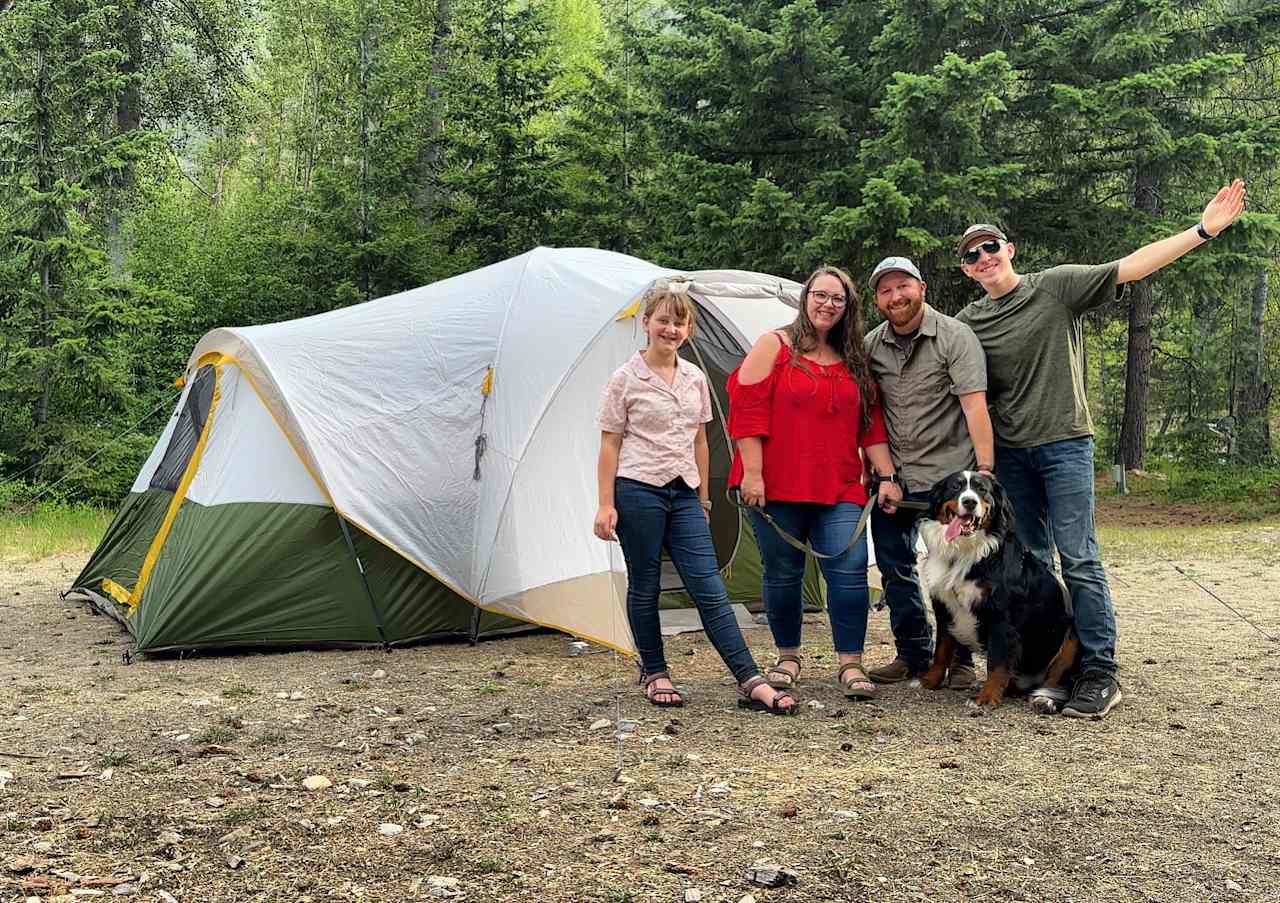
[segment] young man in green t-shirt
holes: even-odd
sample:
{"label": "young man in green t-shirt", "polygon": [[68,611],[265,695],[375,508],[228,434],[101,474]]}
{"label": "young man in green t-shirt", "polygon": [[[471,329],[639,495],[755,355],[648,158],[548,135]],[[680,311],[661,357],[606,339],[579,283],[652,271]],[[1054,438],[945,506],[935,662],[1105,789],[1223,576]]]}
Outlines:
{"label": "young man in green t-shirt", "polygon": [[1087,311],[1117,297],[1119,286],[1141,280],[1219,234],[1234,221],[1245,205],[1245,184],[1238,180],[1220,190],[1205,208],[1199,225],[1141,248],[1116,262],[1093,266],[1066,265],[1023,276],[1012,268],[1016,247],[995,225],[977,223],[966,230],[958,246],[962,272],[980,284],[987,295],[963,309],[956,318],[973,328],[986,354],[991,418],[996,440],[996,474],[1008,491],[1015,510],[1019,536],[1034,553],[1050,564],[1056,544],[1065,581],[1071,591],[1076,630],[1082,645],[1082,671],[1062,712],[1065,716],[1102,718],[1122,699],[1115,658],[1116,625],[1110,591],[1099,556],[1094,523],[1093,427],[1084,392],[1082,315]]}

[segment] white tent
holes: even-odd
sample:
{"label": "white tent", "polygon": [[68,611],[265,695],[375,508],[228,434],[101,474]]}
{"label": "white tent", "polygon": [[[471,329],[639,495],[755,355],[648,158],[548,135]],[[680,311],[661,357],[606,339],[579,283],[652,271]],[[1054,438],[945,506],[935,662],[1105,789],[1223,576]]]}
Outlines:
{"label": "white tent", "polygon": [[[482,610],[560,629],[628,652],[634,648],[623,612],[622,556],[590,533],[596,498],[594,463],[600,439],[593,419],[602,389],[613,370],[644,344],[637,299],[654,281],[678,272],[600,249],[537,249],[516,258],[395,296],[304,319],[269,325],[214,330],[201,339],[186,367],[186,388],[173,418],[134,485],[135,514],[122,513],[76,587],[115,605],[143,649],[250,643],[341,641],[341,624],[322,634],[275,623],[281,602],[264,603],[236,616],[226,605],[229,584],[241,599],[264,581],[237,585],[236,557],[271,555],[264,541],[295,543],[294,570],[278,571],[277,599],[290,599],[290,581],[315,573],[305,542],[292,535],[299,508],[329,512]],[[785,279],[738,271],[687,272],[700,318],[696,359],[711,373],[723,405],[723,377],[762,332],[791,321],[800,286]],[[366,579],[369,614],[345,614],[371,622],[384,642],[422,637],[425,627],[395,628],[397,602]],[[270,505],[277,523],[256,526],[244,519]],[[213,513],[228,505],[238,512],[218,520]],[[314,608],[293,618],[316,619]]]}

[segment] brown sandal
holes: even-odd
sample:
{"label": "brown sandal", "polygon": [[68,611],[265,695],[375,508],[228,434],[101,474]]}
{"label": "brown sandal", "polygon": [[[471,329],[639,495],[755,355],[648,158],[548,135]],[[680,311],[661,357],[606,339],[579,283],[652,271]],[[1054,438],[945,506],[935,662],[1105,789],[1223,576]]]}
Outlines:
{"label": "brown sandal", "polygon": [[[793,654],[779,655],[774,665],[766,671],[765,678],[773,689],[784,690],[793,690],[797,684],[802,664],[800,657]],[[780,667],[785,662],[793,662],[798,666],[795,674],[784,668]]]}
{"label": "brown sandal", "polygon": [[[843,665],[837,671],[836,678],[846,698],[853,700],[869,700],[874,698],[876,694],[875,684],[869,679],[860,662],[851,662]],[[852,670],[858,674],[848,681],[844,680],[845,675]]]}
{"label": "brown sandal", "polygon": [[[764,711],[772,715],[789,716],[796,715],[800,707],[796,696],[790,691],[785,689],[777,690],[771,704],[752,697],[752,692],[761,686],[769,683],[762,675],[756,675],[738,686],[738,707],[755,711]],[[790,700],[790,705],[785,706],[781,705],[784,700]]]}
{"label": "brown sandal", "polygon": [[[671,679],[668,670],[645,675],[642,671],[638,682],[643,688],[646,697],[651,704],[657,707],[683,707],[685,704],[683,696],[673,685],[670,689],[654,687],[655,682],[660,679]],[[662,700],[658,697],[668,697]]]}

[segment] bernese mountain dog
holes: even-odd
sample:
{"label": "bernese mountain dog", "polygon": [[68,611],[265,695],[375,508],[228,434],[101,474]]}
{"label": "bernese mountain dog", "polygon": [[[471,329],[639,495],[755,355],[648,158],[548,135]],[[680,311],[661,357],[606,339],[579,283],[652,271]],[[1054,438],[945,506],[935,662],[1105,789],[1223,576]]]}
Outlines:
{"label": "bernese mountain dog", "polygon": [[1007,692],[1031,693],[1031,705],[1040,714],[1055,714],[1067,696],[1060,683],[1078,659],[1080,648],[1073,626],[1070,594],[1058,576],[1019,541],[1014,529],[1014,515],[1003,487],[990,475],[963,470],[947,476],[933,487],[929,517],[921,521],[921,536],[927,550],[924,577],[936,617],[938,636],[933,664],[921,678],[921,685],[934,691],[942,686],[959,642],[987,657],[987,678],[975,702],[983,711],[998,708]]}

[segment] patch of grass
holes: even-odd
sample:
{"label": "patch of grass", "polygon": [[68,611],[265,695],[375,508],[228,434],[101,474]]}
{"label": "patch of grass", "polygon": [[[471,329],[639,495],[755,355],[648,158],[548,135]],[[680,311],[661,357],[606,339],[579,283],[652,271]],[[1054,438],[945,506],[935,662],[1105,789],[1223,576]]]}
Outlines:
{"label": "patch of grass", "polygon": [[221,695],[225,698],[242,698],[255,696],[258,692],[255,688],[243,685],[239,685],[227,688],[221,691]]}
{"label": "patch of grass", "polygon": [[278,730],[270,730],[258,735],[252,742],[253,747],[264,747],[282,744],[288,742],[288,737],[286,733]]}
{"label": "patch of grass", "polygon": [[133,759],[132,753],[124,750],[112,750],[102,754],[99,759],[99,765],[104,768],[114,768],[123,766],[131,763]]}
{"label": "patch of grass", "polygon": [[113,512],[95,506],[63,504],[38,505],[34,510],[25,513],[0,511],[0,562],[31,562],[59,553],[90,551],[95,547],[111,521]]}
{"label": "patch of grass", "polygon": [[194,742],[204,744],[224,744],[233,741],[236,736],[234,731],[229,727],[222,725],[210,725],[194,737]]}
{"label": "patch of grass", "polygon": [[265,804],[253,804],[227,810],[225,814],[225,822],[230,825],[240,825],[260,820],[269,817],[272,808]]}
{"label": "patch of grass", "polygon": [[102,847],[108,850],[124,850],[137,849],[150,842],[150,838],[138,830],[126,828],[118,831],[111,831],[100,834]]}
{"label": "patch of grass", "polygon": [[507,688],[489,681],[487,681],[475,688],[475,692],[483,694],[494,694],[507,692]]}
{"label": "patch of grass", "polygon": [[[1206,469],[1188,467],[1160,461],[1154,470],[1130,473],[1127,478],[1128,498],[1166,504],[1193,505],[1221,513],[1225,519],[1248,522],[1270,520],[1280,517],[1280,467],[1233,467],[1225,465]],[[1099,486],[1099,495],[1112,492],[1109,479]]]}
{"label": "patch of grass", "polygon": [[497,874],[504,873],[506,869],[503,863],[495,859],[485,858],[479,860],[473,864],[474,870],[479,874]]}
{"label": "patch of grass", "polygon": [[1181,467],[1172,467],[1166,474],[1168,478],[1156,491],[1172,500],[1225,505],[1254,518],[1280,516],[1280,467],[1220,467],[1205,469]]}
{"label": "patch of grass", "polygon": [[153,758],[140,761],[133,769],[139,773],[146,774],[157,774],[167,772],[173,768],[174,764],[172,760],[164,758]]}
{"label": "patch of grass", "polygon": [[1210,559],[1220,561],[1246,559],[1261,564],[1280,562],[1280,521],[1273,521],[1246,528],[1238,524],[1218,526],[1099,527],[1098,536],[1104,562],[1144,561],[1156,566],[1165,560]]}

